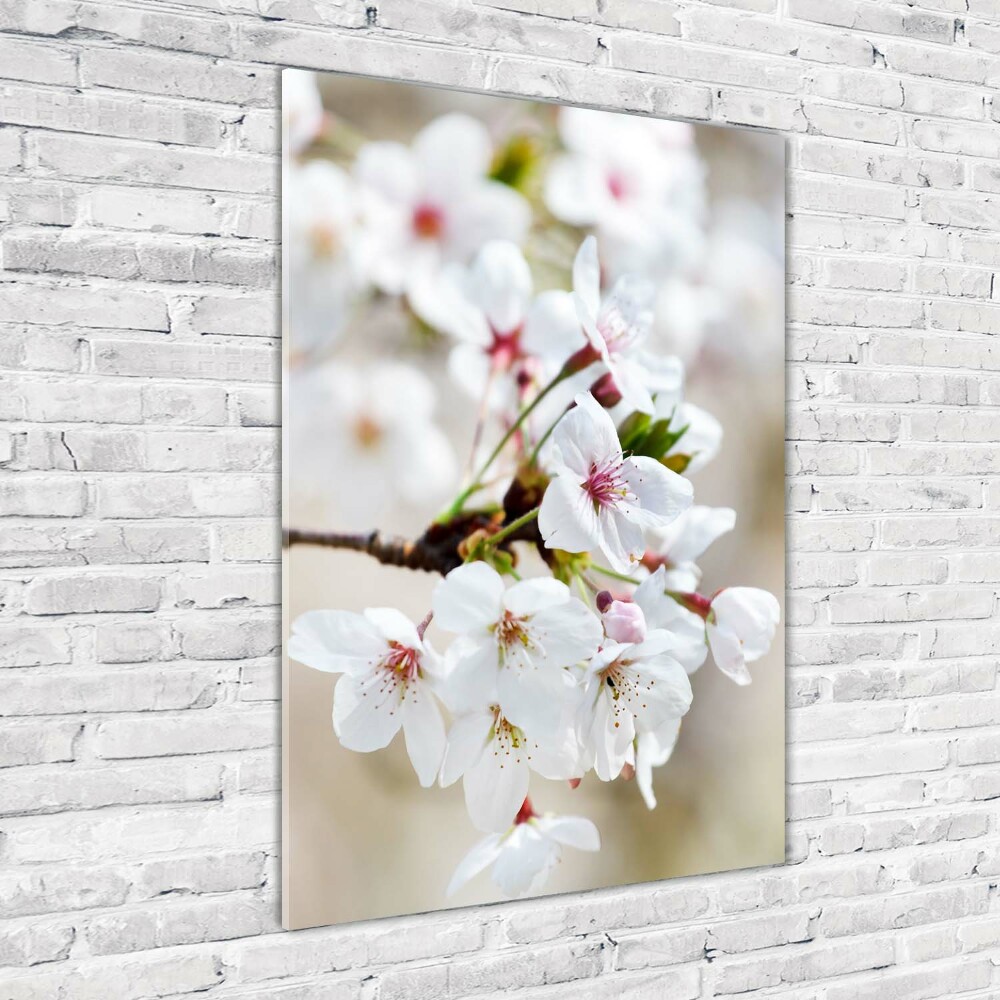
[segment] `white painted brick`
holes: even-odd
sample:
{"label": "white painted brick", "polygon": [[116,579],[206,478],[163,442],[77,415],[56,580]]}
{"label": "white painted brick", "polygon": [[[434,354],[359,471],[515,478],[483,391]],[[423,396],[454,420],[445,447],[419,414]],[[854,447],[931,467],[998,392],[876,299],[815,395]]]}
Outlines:
{"label": "white painted brick", "polygon": [[[371,1000],[510,996],[511,1000],[702,999],[742,992],[812,1000],[993,995],[997,923],[989,908],[989,884],[1000,872],[992,804],[1000,793],[995,602],[1000,486],[995,480],[1000,397],[998,197],[997,0],[925,0],[919,5],[868,0],[635,0],[496,0],[460,6],[440,0],[359,4],[161,4],[0,0],[0,166],[9,176],[0,205],[0,370],[0,433],[1,598],[0,759],[8,777],[2,828],[0,996],[38,1000],[215,996],[228,1000]],[[789,866],[294,935],[276,934],[277,558],[276,100],[280,65],[310,66],[776,129],[788,134],[789,279],[788,542]]]}

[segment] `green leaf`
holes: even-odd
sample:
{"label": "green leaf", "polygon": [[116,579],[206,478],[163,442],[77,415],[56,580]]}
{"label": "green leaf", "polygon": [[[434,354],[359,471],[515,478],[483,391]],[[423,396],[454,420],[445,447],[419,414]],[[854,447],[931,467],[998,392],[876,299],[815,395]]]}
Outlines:
{"label": "green leaf", "polygon": [[618,427],[618,435],[623,451],[636,451],[644,440],[651,423],[651,416],[637,411],[629,415]]}

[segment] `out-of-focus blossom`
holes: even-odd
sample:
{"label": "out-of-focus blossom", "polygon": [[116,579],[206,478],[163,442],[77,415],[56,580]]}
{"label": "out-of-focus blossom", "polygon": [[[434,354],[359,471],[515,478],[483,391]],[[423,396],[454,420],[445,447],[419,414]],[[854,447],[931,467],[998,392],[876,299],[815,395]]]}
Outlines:
{"label": "out-of-focus blossom", "polygon": [[665,528],[653,529],[648,533],[649,549],[647,556],[664,567],[664,589],[686,592],[697,590],[701,577],[701,571],[695,562],[715,540],[735,528],[736,512],[731,508],[715,508],[696,505],[691,507]]}
{"label": "out-of-focus blossom", "polygon": [[492,864],[491,880],[509,897],[517,897],[539,890],[561,858],[562,848],[566,846],[588,851],[600,850],[600,835],[594,824],[583,817],[540,815],[533,812],[526,800],[514,824],[505,834],[493,833],[477,843],[459,864],[448,887],[447,894],[452,895],[467,882]]}
{"label": "out-of-focus blossom", "polygon": [[730,587],[722,590],[712,598],[710,610],[706,619],[706,631],[709,645],[717,666],[739,685],[751,684],[751,677],[746,665],[765,655],[771,645],[780,617],[780,606],[774,595],[762,589],[746,587]]}
{"label": "out-of-focus blossom", "polygon": [[440,267],[450,262],[467,263],[484,243],[495,238],[522,243],[530,223],[530,209],[524,198],[514,190],[487,177],[493,148],[487,131],[479,120],[454,112],[436,119],[419,132],[410,146],[390,141],[369,142],[359,152],[353,168],[361,189],[366,231],[362,242],[365,271],[376,286],[388,294],[406,294],[415,302],[434,291]]}
{"label": "out-of-focus blossom", "polygon": [[481,396],[493,375],[491,402],[497,408],[515,409],[526,386],[541,384],[552,378],[570,355],[586,343],[570,292],[552,289],[534,297],[531,272],[520,248],[507,240],[491,240],[482,247],[469,268],[453,265],[443,269],[436,284],[426,283],[414,289],[411,303],[422,319],[458,341],[449,358],[449,368],[456,381],[474,397]]}
{"label": "out-of-focus blossom", "polygon": [[445,749],[445,725],[433,692],[441,672],[440,659],[409,619],[393,608],[369,608],[362,614],[341,610],[308,611],[294,621],[288,648],[289,657],[315,669],[343,675],[335,686],[333,713],[333,728],[344,747],[361,753],[385,748],[402,727],[409,757],[422,785],[428,788],[437,776]]}
{"label": "out-of-focus blossom", "polygon": [[290,430],[290,462],[296,482],[306,485],[309,491],[331,501],[337,512],[338,522],[346,527],[369,528],[396,502],[424,506],[435,505],[447,497],[457,478],[457,462],[451,442],[433,420],[437,396],[432,383],[417,369],[404,363],[384,363],[362,368],[338,360],[293,375],[288,389],[295,397],[295,418]]}
{"label": "out-of-focus blossom", "polygon": [[544,464],[553,477],[546,489],[538,518],[539,529],[547,547],[577,553],[600,549],[615,570],[627,573],[645,553],[643,530],[668,524],[692,503],[691,483],[648,456],[624,456],[614,422],[589,393],[577,395],[576,404],[556,425]]}
{"label": "out-of-focus blossom", "polygon": [[441,771],[441,784],[446,787],[462,776],[466,805],[472,822],[481,830],[499,832],[508,829],[527,795],[530,770],[550,779],[569,779],[580,775],[578,749],[572,728],[568,725],[554,730],[529,734],[506,718],[498,704],[487,701],[464,711],[458,711],[448,735],[448,743]]}
{"label": "out-of-focus blossom", "polygon": [[294,155],[299,153],[313,141],[322,129],[324,118],[324,111],[314,72],[301,70],[285,70],[282,74],[282,112],[287,150]]}
{"label": "out-of-focus blossom", "polygon": [[349,175],[329,161],[313,160],[302,166],[286,165],[284,180],[283,203],[287,229],[288,288],[293,291],[288,300],[289,321],[296,350],[301,352],[329,346],[338,338],[347,320],[353,297],[359,286],[356,249],[358,226],[356,198]]}
{"label": "out-of-focus blossom", "polygon": [[565,584],[551,578],[528,579],[506,589],[500,575],[484,562],[475,562],[453,569],[435,588],[432,603],[436,625],[459,636],[448,649],[449,685],[453,697],[468,703],[497,701],[505,719],[533,734],[552,733],[575,704],[574,679],[566,669],[593,655],[603,635],[599,620],[582,602],[572,596]]}
{"label": "out-of-focus blossom", "polygon": [[646,279],[633,275],[625,275],[618,280],[609,295],[602,298],[596,240],[591,235],[583,241],[574,260],[573,271],[573,295],[578,317],[591,346],[610,373],[624,401],[633,409],[648,413],[654,412],[654,403],[647,384],[645,357],[642,348],[653,322],[652,303],[654,288]]}
{"label": "out-of-focus blossom", "polygon": [[661,276],[687,266],[700,255],[704,240],[701,221],[705,200],[703,168],[695,150],[693,127],[682,123],[666,122],[625,115],[611,116],[587,109],[563,108],[559,116],[559,132],[567,152],[555,159],[547,175],[544,190],[545,203],[555,216],[570,225],[594,228],[601,241],[602,262],[612,279],[634,271]]}

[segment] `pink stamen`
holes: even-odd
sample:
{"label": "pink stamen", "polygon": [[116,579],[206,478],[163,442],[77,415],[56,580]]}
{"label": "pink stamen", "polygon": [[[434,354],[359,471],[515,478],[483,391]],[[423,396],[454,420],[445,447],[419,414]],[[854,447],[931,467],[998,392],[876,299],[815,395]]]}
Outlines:
{"label": "pink stamen", "polygon": [[628,496],[628,489],[621,475],[621,465],[609,463],[601,466],[592,463],[588,479],[581,485],[591,499],[596,509],[606,509],[616,506]]}
{"label": "pink stamen", "polygon": [[416,680],[419,675],[419,664],[420,654],[411,647],[404,646],[392,640],[389,644],[391,651],[382,664],[387,670],[395,672],[408,681]]}

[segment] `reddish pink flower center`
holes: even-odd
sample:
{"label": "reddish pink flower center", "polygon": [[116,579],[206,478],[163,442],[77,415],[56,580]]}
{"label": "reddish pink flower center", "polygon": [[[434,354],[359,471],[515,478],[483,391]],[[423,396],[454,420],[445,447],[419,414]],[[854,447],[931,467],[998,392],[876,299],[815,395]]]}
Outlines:
{"label": "reddish pink flower center", "polygon": [[438,207],[429,203],[421,203],[415,207],[412,217],[412,227],[417,236],[423,239],[438,239],[443,235],[445,220],[443,211]]}
{"label": "reddish pink flower center", "polygon": [[390,652],[383,662],[385,668],[398,674],[407,681],[415,680],[419,675],[419,668],[420,655],[417,650],[393,641],[389,643]]}
{"label": "reddish pink flower center", "polygon": [[495,369],[508,370],[523,356],[520,341],[522,326],[520,325],[508,332],[504,333],[492,330],[493,342],[487,350]]}
{"label": "reddish pink flower center", "polygon": [[591,499],[596,510],[605,509],[615,506],[627,497],[629,492],[627,485],[621,473],[621,464],[609,462],[602,465],[592,464],[589,475],[583,484],[583,488]]}
{"label": "reddish pink flower center", "polygon": [[620,201],[625,197],[627,189],[624,179],[620,173],[616,172],[611,172],[607,177],[606,181],[609,192],[614,199]]}

